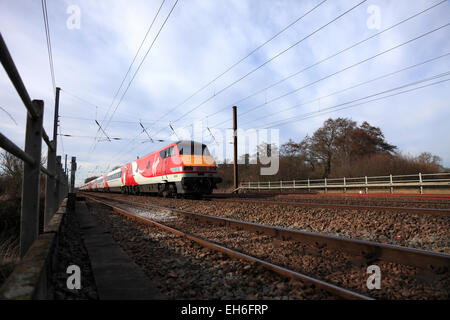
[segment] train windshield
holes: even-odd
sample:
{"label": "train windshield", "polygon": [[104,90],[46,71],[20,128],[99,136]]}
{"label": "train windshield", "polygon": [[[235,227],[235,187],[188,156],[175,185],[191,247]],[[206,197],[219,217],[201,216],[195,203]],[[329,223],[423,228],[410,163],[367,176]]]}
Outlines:
{"label": "train windshield", "polygon": [[199,142],[189,141],[182,141],[177,143],[178,148],[180,156],[181,155],[197,155],[210,156],[209,150],[205,144],[197,143]]}

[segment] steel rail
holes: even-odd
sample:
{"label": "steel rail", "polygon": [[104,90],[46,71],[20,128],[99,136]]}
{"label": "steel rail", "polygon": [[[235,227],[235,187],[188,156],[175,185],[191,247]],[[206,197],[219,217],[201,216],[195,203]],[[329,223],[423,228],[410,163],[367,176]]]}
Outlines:
{"label": "steel rail", "polygon": [[358,300],[375,300],[372,298],[352,291],[309,276],[271,263],[229,248],[206,240],[155,221],[148,218],[139,216],[104,201],[99,200],[90,195],[86,196],[93,201],[100,203],[109,207],[114,211],[127,217],[142,223],[155,226],[170,232],[176,235],[181,236],[197,243],[204,247],[224,253],[231,257],[240,259],[259,264],[266,268],[271,270],[285,277],[287,277],[314,285],[319,288],[345,299]]}
{"label": "steel rail", "polygon": [[417,208],[405,207],[383,206],[357,205],[341,204],[319,203],[309,203],[305,202],[285,201],[257,200],[231,199],[215,199],[212,201],[221,202],[226,202],[249,203],[255,204],[274,205],[289,205],[297,207],[331,208],[334,209],[336,208],[341,209],[352,209],[375,210],[386,210],[411,213],[428,214],[446,216],[450,216],[450,209],[430,208]]}
{"label": "steel rail", "polygon": [[292,240],[317,246],[322,248],[326,246],[334,249],[343,250],[364,258],[368,261],[381,260],[428,269],[434,271],[450,270],[450,254],[436,252],[369,241],[346,238],[318,233],[260,224],[232,219],[207,215],[174,208],[151,204],[142,204],[120,199],[114,199],[102,196],[94,195],[88,195],[91,197],[96,197],[142,207],[150,206],[185,215],[206,222],[231,226],[269,235],[282,240]]}
{"label": "steel rail", "polygon": [[330,196],[330,197],[308,197],[304,196],[300,197],[289,196],[291,195],[284,196],[282,193],[281,195],[257,197],[252,196],[246,197],[245,196],[239,197],[235,197],[231,195],[226,196],[224,195],[214,196],[216,195],[208,195],[203,197],[206,199],[252,199],[256,198],[263,199],[275,199],[274,201],[293,201],[301,202],[302,201],[314,201],[317,203],[332,203],[337,202],[341,203],[344,202],[344,204],[349,202],[374,203],[378,202],[388,204],[388,205],[398,203],[437,205],[450,205],[450,198],[434,199],[434,198],[430,200],[426,198],[422,199],[394,198],[370,198],[344,197],[340,196],[334,197]]}
{"label": "steel rail", "polygon": [[[287,196],[310,197],[323,198],[354,198],[367,199],[371,198],[380,199],[407,199],[412,198],[428,200],[428,199],[439,200],[450,200],[450,194],[389,194],[371,193],[365,194],[353,193],[316,193],[274,192],[259,192],[255,193],[243,193],[238,195],[246,197],[246,195],[253,196],[276,196],[280,195]],[[217,196],[221,197],[226,196],[230,196],[230,193],[217,193],[210,196]]]}

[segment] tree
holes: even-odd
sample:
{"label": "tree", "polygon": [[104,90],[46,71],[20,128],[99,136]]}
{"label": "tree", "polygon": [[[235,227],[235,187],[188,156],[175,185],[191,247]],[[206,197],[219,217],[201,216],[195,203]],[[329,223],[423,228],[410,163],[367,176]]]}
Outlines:
{"label": "tree", "polygon": [[330,118],[325,121],[322,127],[315,131],[313,135],[308,142],[310,155],[312,160],[317,160],[324,163],[324,177],[328,177],[331,171],[332,160],[336,157],[339,152],[346,154],[349,154],[348,145],[348,141],[351,135],[351,131],[356,127],[356,122],[346,118],[338,118],[334,120]]}
{"label": "tree", "polygon": [[354,129],[351,134],[352,138],[351,152],[353,156],[365,156],[377,153],[383,153],[390,154],[394,152],[397,147],[386,142],[383,134],[380,128],[371,126],[368,122],[364,121],[360,127]]}
{"label": "tree", "polygon": [[2,193],[7,191],[9,195],[13,196],[20,197],[21,192],[23,169],[23,162],[18,158],[5,151],[0,154],[0,174],[2,182],[2,187],[1,185]]}
{"label": "tree", "polygon": [[439,165],[441,165],[442,159],[441,157],[434,155],[428,152],[422,152],[417,158],[417,160],[421,163]]}

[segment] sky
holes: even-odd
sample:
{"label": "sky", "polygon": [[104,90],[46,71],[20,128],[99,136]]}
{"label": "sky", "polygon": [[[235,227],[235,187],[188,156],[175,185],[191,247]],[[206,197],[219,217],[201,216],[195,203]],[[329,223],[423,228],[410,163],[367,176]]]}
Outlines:
{"label": "sky", "polygon": [[[61,87],[59,133],[72,136],[58,136],[58,154],[77,157],[78,168],[76,180],[78,186],[87,177],[105,173],[112,168],[154,151],[194,130],[203,132],[203,142],[209,144],[218,159],[232,157],[230,139],[226,138],[226,130],[232,128],[232,106],[237,104],[238,126],[245,130],[276,129],[280,145],[290,139],[298,141],[313,133],[330,117],[348,117],[360,124],[364,121],[381,128],[387,141],[407,155],[416,156],[424,151],[442,157],[444,166],[450,167],[450,75],[450,25],[450,1],[358,1],[236,0],[179,0],[173,9],[176,0],[96,0],[46,0],[56,87]],[[44,128],[51,137],[53,130],[54,96],[41,1],[21,0],[0,0],[0,30],[31,98],[44,100]],[[0,131],[18,145],[23,148],[26,110],[3,69],[0,73]],[[97,119],[108,137],[123,139],[109,141],[96,124]],[[139,48],[160,6],[159,12],[139,52]],[[150,137],[164,142],[151,141],[139,123],[145,127]],[[121,88],[121,84],[135,56],[135,60]]]}

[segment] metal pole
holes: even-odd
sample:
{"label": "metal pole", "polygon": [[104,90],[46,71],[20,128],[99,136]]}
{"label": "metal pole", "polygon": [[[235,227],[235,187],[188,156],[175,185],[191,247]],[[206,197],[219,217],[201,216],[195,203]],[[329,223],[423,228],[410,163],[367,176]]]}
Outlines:
{"label": "metal pole", "polygon": [[65,154],[65,161],[64,172],[66,176],[67,174],[67,154]]}
{"label": "metal pole", "polygon": [[25,152],[33,158],[35,162],[32,166],[25,162],[24,167],[22,187],[21,220],[20,235],[20,257],[24,256],[34,241],[38,237],[39,227],[39,206],[40,184],[40,168],[42,140],[42,128],[44,108],[44,102],[41,100],[33,100],[32,104],[37,113],[37,117],[33,119],[32,115],[27,112],[27,117],[25,145]]}
{"label": "metal pole", "polygon": [[55,106],[54,119],[53,136],[53,140],[55,143],[55,150],[56,152],[57,140],[57,131],[59,115],[59,100],[60,92],[61,88],[57,87],[56,87]]}
{"label": "metal pole", "polygon": [[237,130],[237,108],[238,107],[234,106],[232,107],[233,111],[233,131],[234,151],[234,166],[233,164],[234,189],[237,193],[238,185],[238,159]]}

